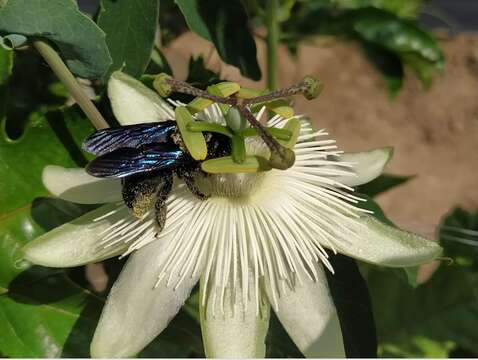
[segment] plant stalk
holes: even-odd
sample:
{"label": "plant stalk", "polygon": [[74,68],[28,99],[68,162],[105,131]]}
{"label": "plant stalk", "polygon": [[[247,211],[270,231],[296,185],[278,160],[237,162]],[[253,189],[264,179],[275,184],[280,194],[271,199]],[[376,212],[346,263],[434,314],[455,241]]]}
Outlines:
{"label": "plant stalk", "polygon": [[279,0],[267,0],[266,25],[268,30],[267,35],[267,85],[269,90],[272,91],[277,88],[277,69],[278,49],[280,32],[278,15],[279,9]]}
{"label": "plant stalk", "polygon": [[96,129],[100,129],[109,128],[108,124],[92,102],[84,92],[81,86],[57,53],[49,44],[41,40],[37,40],[32,43],[51,68],[55,74],[63,84],[91,122]]}

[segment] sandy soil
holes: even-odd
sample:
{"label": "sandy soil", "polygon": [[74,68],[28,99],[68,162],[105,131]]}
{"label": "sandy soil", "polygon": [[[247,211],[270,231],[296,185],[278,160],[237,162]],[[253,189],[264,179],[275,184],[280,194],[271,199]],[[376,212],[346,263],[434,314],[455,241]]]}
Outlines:
{"label": "sandy soil", "polygon": [[[310,102],[297,98],[296,107],[297,112],[309,114],[318,126],[328,129],[341,148],[347,151],[358,151],[390,145],[395,147],[395,155],[387,171],[394,174],[419,175],[404,185],[379,196],[378,200],[390,218],[402,227],[430,236],[443,215],[456,205],[474,208],[478,206],[478,36],[462,35],[456,38],[440,40],[448,59],[444,73],[437,76],[429,91],[424,91],[413,75],[409,73],[404,89],[393,102],[389,99],[380,76],[364,58],[355,44],[320,40],[313,44],[305,44],[300,47],[297,59],[292,58],[285,49],[280,49],[280,85],[285,86],[300,80],[306,73],[320,77],[325,82],[326,88],[320,99]],[[221,72],[223,78],[238,81],[245,85],[263,86],[241,78],[237,69],[221,64],[209,43],[192,34],[184,34],[168,47],[165,53],[177,77],[185,77],[189,55],[204,54],[210,68]],[[260,63],[264,70],[264,43],[259,40],[258,45]]]}

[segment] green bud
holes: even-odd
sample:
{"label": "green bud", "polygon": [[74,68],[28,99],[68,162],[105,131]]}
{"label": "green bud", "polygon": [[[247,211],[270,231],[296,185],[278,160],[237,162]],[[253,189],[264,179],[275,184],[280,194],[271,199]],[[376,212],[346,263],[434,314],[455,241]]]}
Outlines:
{"label": "green bud", "polygon": [[269,163],[271,167],[276,169],[285,170],[293,166],[295,162],[295,152],[290,149],[283,147],[281,151],[281,154],[274,152],[272,152],[269,160]]}
{"label": "green bud", "polygon": [[231,146],[232,150],[231,154],[234,161],[239,164],[243,163],[246,157],[246,153],[245,140],[243,136],[237,134],[232,137]]}
{"label": "green bud", "polygon": [[247,124],[247,120],[242,116],[237,108],[231,106],[225,116],[226,123],[227,125],[234,133],[238,133],[245,129]]}
{"label": "green bud", "polygon": [[153,83],[153,86],[158,93],[161,97],[168,97],[172,93],[172,89],[171,85],[167,82],[167,80],[171,80],[173,78],[171,76],[165,73],[161,73],[156,76],[156,77]]}
{"label": "green bud", "polygon": [[323,89],[323,84],[320,80],[313,77],[314,76],[306,75],[302,81],[306,86],[307,88],[306,92],[304,93],[304,97],[308,100],[312,100],[318,97],[322,91]]}

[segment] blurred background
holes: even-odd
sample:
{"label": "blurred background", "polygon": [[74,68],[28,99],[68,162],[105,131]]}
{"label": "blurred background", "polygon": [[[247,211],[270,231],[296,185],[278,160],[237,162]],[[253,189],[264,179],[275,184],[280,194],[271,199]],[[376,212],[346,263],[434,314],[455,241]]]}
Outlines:
{"label": "blurred background", "polygon": [[[120,68],[151,86],[151,75],[165,71],[200,86],[228,79],[255,88],[277,88],[296,83],[309,73],[321,79],[326,87],[317,101],[293,100],[296,113],[308,115],[317,128],[326,128],[342,150],[353,152],[392,145],[395,153],[383,176],[356,190],[376,201],[393,224],[439,241],[444,248],[444,259],[406,272],[382,269],[364,264],[358,264],[370,291],[371,305],[366,290],[363,303],[346,295],[353,281],[346,282],[345,296],[356,335],[362,333],[375,352],[375,323],[380,357],[478,357],[478,0],[277,0],[278,47],[270,51],[268,0],[190,0],[198,5],[194,17],[203,19],[211,33],[209,42],[179,6],[189,0],[159,0],[159,25],[153,15],[146,25],[140,10],[135,13],[137,37],[119,29],[130,10],[127,0],[100,0],[79,0],[80,9],[91,16],[106,34],[106,45],[115,60],[107,72]],[[33,49],[26,46],[15,51],[12,69],[8,69],[9,82],[0,77],[0,93],[12,94],[5,109],[5,132],[0,140],[0,282],[0,357],[88,357],[88,346],[108,290],[125,262],[116,259],[67,270],[54,270],[22,263],[20,247],[39,235],[77,217],[92,208],[50,198],[40,179],[44,165],[84,166],[89,159],[79,146],[92,127],[74,105],[68,93]],[[167,329],[140,355],[148,357],[204,357],[198,320],[196,292]],[[268,357],[297,357],[302,356],[274,317],[267,340]],[[107,76],[90,81],[79,79],[109,122],[114,123],[105,88]],[[272,58],[278,78],[273,82],[267,70]],[[155,5],[143,0],[142,5],[155,9]]]}

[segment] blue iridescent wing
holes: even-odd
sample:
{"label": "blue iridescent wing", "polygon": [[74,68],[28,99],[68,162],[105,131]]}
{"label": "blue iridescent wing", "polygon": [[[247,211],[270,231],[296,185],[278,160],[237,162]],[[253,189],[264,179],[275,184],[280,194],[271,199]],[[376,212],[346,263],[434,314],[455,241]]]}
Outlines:
{"label": "blue iridescent wing", "polygon": [[170,137],[176,129],[176,122],[171,120],[162,122],[138,124],[118,127],[105,129],[97,131],[85,139],[82,146],[84,150],[98,156],[108,153],[121,148],[136,148],[142,145],[153,143],[165,143],[170,141]]}
{"label": "blue iridescent wing", "polygon": [[136,149],[134,148],[121,148],[100,156],[93,160],[87,165],[86,170],[90,175],[97,177],[107,177],[120,178],[136,174],[154,171],[167,170],[171,170],[181,165],[185,165],[193,161],[190,156],[176,146],[169,144],[150,144]]}

